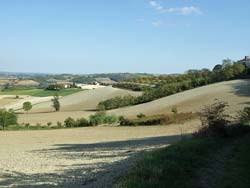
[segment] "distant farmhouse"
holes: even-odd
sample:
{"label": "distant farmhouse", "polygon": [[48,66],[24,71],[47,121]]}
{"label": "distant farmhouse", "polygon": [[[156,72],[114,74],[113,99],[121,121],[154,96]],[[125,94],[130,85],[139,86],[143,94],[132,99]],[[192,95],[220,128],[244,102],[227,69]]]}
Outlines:
{"label": "distant farmhouse", "polygon": [[250,57],[249,56],[245,56],[245,58],[239,61],[243,63],[248,67],[250,67]]}

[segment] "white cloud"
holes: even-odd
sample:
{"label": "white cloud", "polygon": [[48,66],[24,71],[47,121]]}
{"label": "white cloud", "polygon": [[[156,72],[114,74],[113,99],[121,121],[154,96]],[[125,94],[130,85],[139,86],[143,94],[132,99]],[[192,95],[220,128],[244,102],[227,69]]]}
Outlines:
{"label": "white cloud", "polygon": [[161,4],[156,1],[149,1],[150,6],[156,10],[163,13],[174,13],[182,15],[189,15],[194,14],[198,15],[202,14],[202,12],[200,8],[199,7],[191,6],[182,7],[172,8],[166,8],[161,5]]}
{"label": "white cloud", "polygon": [[160,4],[155,1],[149,1],[150,6],[156,9],[157,10],[162,10],[163,8]]}
{"label": "white cloud", "polygon": [[154,27],[158,27],[162,26],[163,22],[159,20],[155,21],[153,21],[152,24]]}

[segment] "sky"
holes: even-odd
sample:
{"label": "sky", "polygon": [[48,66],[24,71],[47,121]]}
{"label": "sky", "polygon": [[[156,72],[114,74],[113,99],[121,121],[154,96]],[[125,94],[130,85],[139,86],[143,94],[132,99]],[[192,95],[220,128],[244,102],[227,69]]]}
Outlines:
{"label": "sky", "polygon": [[21,72],[56,73],[79,73],[83,74],[96,73],[125,72],[158,73],[162,74],[181,73],[189,69],[213,68],[215,64],[221,63],[222,59],[229,58],[237,61],[250,53],[250,0],[244,0],[89,0],[0,0],[0,71]]}

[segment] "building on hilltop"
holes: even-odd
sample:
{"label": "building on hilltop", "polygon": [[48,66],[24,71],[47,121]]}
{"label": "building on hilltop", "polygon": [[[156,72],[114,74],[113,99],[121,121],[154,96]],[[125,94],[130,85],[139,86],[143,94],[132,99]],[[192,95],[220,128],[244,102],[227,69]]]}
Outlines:
{"label": "building on hilltop", "polygon": [[250,57],[249,56],[245,56],[245,58],[239,61],[243,63],[248,67],[250,67]]}

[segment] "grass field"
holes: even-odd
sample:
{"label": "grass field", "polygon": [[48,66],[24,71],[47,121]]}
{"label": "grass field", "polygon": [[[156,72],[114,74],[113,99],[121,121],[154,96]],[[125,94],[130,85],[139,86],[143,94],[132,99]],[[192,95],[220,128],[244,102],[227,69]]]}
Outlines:
{"label": "grass field", "polygon": [[43,97],[52,96],[56,94],[56,93],[60,96],[64,96],[72,94],[83,90],[79,89],[71,88],[73,89],[66,89],[58,91],[47,90],[41,89],[32,89],[16,90],[12,90],[8,91],[0,92],[0,95],[27,95],[37,97]]}
{"label": "grass field", "polygon": [[144,158],[140,161],[135,168],[131,169],[129,174],[121,180],[117,187],[122,188],[162,188],[166,187],[177,188],[204,188],[208,187],[219,188],[246,188],[250,187],[250,139],[249,135],[250,134],[236,138],[219,138],[215,137],[199,138],[195,137],[183,140],[169,147],[153,152],[146,154]]}

